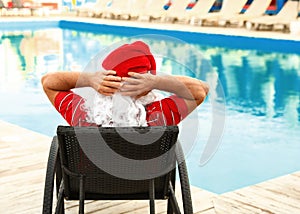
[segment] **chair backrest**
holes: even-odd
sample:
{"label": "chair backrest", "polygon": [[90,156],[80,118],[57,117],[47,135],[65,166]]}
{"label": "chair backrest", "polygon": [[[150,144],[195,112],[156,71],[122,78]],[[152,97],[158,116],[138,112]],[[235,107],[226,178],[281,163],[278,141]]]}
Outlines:
{"label": "chair backrest", "polygon": [[165,11],[169,14],[173,14],[177,15],[176,14],[185,12],[185,11],[187,7],[190,2],[190,0],[173,0],[171,6]]}
{"label": "chair backrest", "polygon": [[99,8],[103,8],[107,7],[109,3],[111,0],[97,0],[94,6],[95,7]]}
{"label": "chair backrest", "polygon": [[276,16],[284,19],[295,19],[298,15],[298,3],[299,5],[298,1],[296,1],[288,0],[283,6],[279,12],[278,12]]}
{"label": "chair backrest", "polygon": [[227,15],[232,15],[240,13],[245,5],[247,1],[248,0],[223,0],[222,5],[220,11],[220,13]]}
{"label": "chair backrest", "polygon": [[149,199],[149,180],[154,178],[155,184],[155,199],[162,199],[168,196],[167,186],[170,180],[174,185],[175,179],[175,168],[176,164],[175,149],[179,131],[177,126],[139,127],[81,127],[59,126],[57,132],[62,170],[65,188],[65,197],[70,200],[78,200],[79,190],[79,183],[78,176],[84,176],[85,199],[89,200],[100,199]]}
{"label": "chair backrest", "polygon": [[192,9],[188,10],[188,13],[192,15],[201,15],[199,16],[204,15],[209,13],[209,12],[216,0],[198,0],[196,4],[194,5]]}
{"label": "chair backrest", "polygon": [[167,3],[163,0],[148,0],[146,5],[147,9],[145,13],[145,15],[153,15],[155,16],[159,14],[160,15],[165,10],[164,7],[166,4]]}
{"label": "chair backrest", "polygon": [[23,6],[23,2],[20,0],[12,0],[13,9],[14,8],[22,8]]}
{"label": "chair backrest", "polygon": [[130,15],[134,16],[138,16],[143,15],[148,8],[147,7],[148,0],[136,0],[134,1],[134,5],[131,9]]}
{"label": "chair backrest", "polygon": [[261,15],[265,13],[270,4],[272,0],[254,0],[247,9],[244,13],[244,14],[256,16],[257,15]]}
{"label": "chair backrest", "polygon": [[133,0],[112,0],[112,2],[110,8],[112,10],[122,10],[126,11],[126,12],[130,10],[131,6],[132,6]]}

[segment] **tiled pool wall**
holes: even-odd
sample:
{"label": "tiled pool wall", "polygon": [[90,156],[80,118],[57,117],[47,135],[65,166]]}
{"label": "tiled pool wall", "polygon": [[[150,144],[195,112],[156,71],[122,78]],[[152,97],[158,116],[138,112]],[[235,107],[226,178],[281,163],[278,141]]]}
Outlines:
{"label": "tiled pool wall", "polygon": [[114,25],[76,21],[65,20],[47,21],[6,21],[0,20],[0,30],[10,31],[15,30],[28,30],[54,28],[58,27],[64,29],[71,29],[89,32],[105,34],[120,34],[127,37],[148,34],[156,34],[169,36],[177,38],[190,43],[195,43],[203,45],[216,46],[240,49],[261,50],[261,51],[270,52],[293,53],[300,54],[300,41],[282,39],[264,38],[229,35],[214,34],[198,32],[189,32],[177,30],[172,30],[148,28],[129,26]]}

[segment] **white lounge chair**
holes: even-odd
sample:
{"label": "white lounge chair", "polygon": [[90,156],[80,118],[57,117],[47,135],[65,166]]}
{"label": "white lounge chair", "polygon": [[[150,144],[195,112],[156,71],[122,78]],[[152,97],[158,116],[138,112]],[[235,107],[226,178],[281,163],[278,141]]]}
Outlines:
{"label": "white lounge chair", "polygon": [[104,18],[123,19],[130,19],[130,14],[133,3],[133,0],[112,0],[111,4],[110,6],[105,8],[102,13],[102,17]]}
{"label": "white lounge chair", "polygon": [[94,15],[94,9],[100,7],[102,7],[103,3],[106,0],[96,0],[98,1],[94,3],[90,2],[83,4],[84,5],[74,7],[74,9],[73,9],[76,13],[77,16],[84,16],[93,17]]}
{"label": "white lounge chair", "polygon": [[263,15],[263,16],[251,19],[246,22],[246,28],[248,29],[252,29],[259,30],[264,27],[265,28],[269,28],[267,29],[273,30],[276,25],[281,25],[284,31],[289,30],[290,23],[293,21],[297,20],[298,14],[298,1],[294,1],[288,0],[283,6],[279,12],[275,15]]}
{"label": "white lounge chair", "polygon": [[135,0],[135,2],[133,2],[133,6],[130,11],[130,15],[131,19],[137,19],[141,16],[143,16],[146,12],[148,8],[148,4],[149,0]]}
{"label": "white lounge chair", "polygon": [[167,21],[176,22],[179,18],[180,14],[184,14],[186,11],[187,7],[190,2],[190,0],[173,0],[171,5],[168,9],[163,11],[161,17],[160,21]]}
{"label": "white lounge chair", "polygon": [[194,24],[195,23],[195,19],[198,15],[200,17],[208,14],[210,11],[216,0],[198,0],[195,5],[194,5],[192,9],[185,11],[187,12],[183,14],[179,14],[180,18],[180,19],[184,19],[190,22],[190,24]]}
{"label": "white lounge chair", "polygon": [[246,10],[244,13],[236,14],[229,16],[225,16],[220,18],[219,21],[219,25],[233,25],[244,26],[245,22],[248,20],[264,15],[268,8],[272,0],[254,0]]}
{"label": "white lounge chair", "polygon": [[91,12],[89,13],[93,14],[90,16],[98,17],[102,17],[103,12],[106,11],[107,8],[110,4],[112,0],[97,0],[96,4],[95,4],[92,9],[91,7]]}
{"label": "white lounge chair", "polygon": [[167,3],[163,0],[148,0],[146,8],[147,8],[143,14],[139,16],[139,20],[147,20],[149,21],[156,20],[160,19],[165,10],[164,7],[166,4]]}
{"label": "white lounge chair", "polygon": [[201,25],[213,24],[217,24],[220,18],[221,19],[222,17],[226,17],[234,15],[239,14],[242,10],[247,1],[248,0],[223,0],[223,2],[221,8],[219,12],[213,12],[207,13],[209,14],[195,16],[195,17],[198,21],[198,24]]}

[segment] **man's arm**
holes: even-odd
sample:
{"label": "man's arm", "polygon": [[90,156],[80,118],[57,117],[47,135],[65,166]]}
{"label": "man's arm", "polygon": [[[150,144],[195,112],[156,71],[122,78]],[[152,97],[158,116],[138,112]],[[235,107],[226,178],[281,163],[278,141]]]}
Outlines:
{"label": "man's arm", "polygon": [[74,88],[85,87],[92,87],[101,94],[109,96],[116,92],[119,88],[121,84],[121,78],[113,75],[117,73],[114,71],[102,71],[90,73],[91,72],[60,72],[56,72],[48,73],[42,77],[42,82],[43,88],[51,103],[54,105],[56,95],[62,91],[66,91],[70,90]]}
{"label": "man's arm", "polygon": [[120,88],[123,95],[132,96],[137,96],[145,91],[149,91],[155,89],[173,93],[180,97],[184,99],[188,109],[188,113],[190,113],[199,105],[203,102],[207,95],[209,90],[208,84],[200,80],[194,78],[183,76],[177,76],[167,75],[161,76],[148,74],[128,73],[132,78],[123,78],[124,82],[123,86]]}

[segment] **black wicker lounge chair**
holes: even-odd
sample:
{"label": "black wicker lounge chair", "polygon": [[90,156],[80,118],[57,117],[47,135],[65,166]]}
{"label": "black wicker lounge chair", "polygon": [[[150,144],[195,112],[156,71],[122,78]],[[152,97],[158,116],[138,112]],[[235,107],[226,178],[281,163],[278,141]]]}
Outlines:
{"label": "black wicker lounge chair", "polygon": [[[155,213],[155,205],[154,201],[157,199],[168,199],[168,209],[167,213],[179,213],[181,212],[174,193],[175,189],[175,177],[176,165],[178,169],[182,194],[183,209],[184,213],[193,213],[189,182],[185,163],[180,144],[177,140],[179,131],[177,126],[139,127],[118,127],[114,128],[96,127],[80,127],[58,126],[57,131],[57,136],[54,137],[51,145],[47,168],[45,183],[43,207],[43,213],[52,213],[52,206],[56,203],[55,213],[64,213],[64,200],[79,200],[79,213],[84,213],[84,200],[149,200],[150,209],[150,213]],[[53,203],[54,184],[56,180],[57,201]]]}

